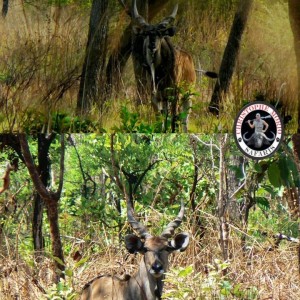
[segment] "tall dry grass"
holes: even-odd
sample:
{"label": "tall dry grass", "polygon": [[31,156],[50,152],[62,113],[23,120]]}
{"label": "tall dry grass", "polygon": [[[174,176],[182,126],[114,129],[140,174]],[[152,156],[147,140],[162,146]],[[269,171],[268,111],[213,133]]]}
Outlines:
{"label": "tall dry grass", "polygon": [[[44,122],[51,112],[65,112],[72,116],[75,112],[78,88],[78,76],[80,76],[85,49],[88,27],[89,11],[75,6],[49,7],[42,0],[40,5],[35,6],[28,4],[22,6],[23,1],[14,1],[6,20],[0,19],[1,44],[0,49],[0,78],[1,82],[0,99],[1,110],[0,119],[2,131],[22,129],[35,120]],[[229,93],[225,98],[220,121],[208,114],[208,105],[215,82],[204,77],[199,78],[195,91],[199,94],[193,98],[193,111],[191,115],[190,130],[200,132],[214,132],[221,126],[224,131],[231,131],[233,119],[244,101],[254,100],[257,94],[261,94],[268,100],[282,100],[287,107],[287,113],[293,113],[294,119],[290,126],[292,132],[296,123],[296,92],[296,67],[292,36],[288,16],[288,8],[286,2],[263,0],[255,3],[243,41],[241,50]],[[188,51],[193,55],[196,65],[209,70],[218,71],[234,14],[233,5],[226,10],[222,10],[211,3],[209,7],[203,11],[198,2],[192,0],[188,2],[180,1],[181,9],[178,14],[178,32],[173,39],[175,45]],[[135,81],[131,59],[125,70],[120,89],[106,103],[107,113],[102,116],[96,106],[91,109],[91,118],[108,129],[120,124],[120,108],[126,105],[130,111],[138,112],[142,121],[153,124],[155,117],[151,110],[150,101],[137,106],[135,100]],[[129,22],[129,16],[114,7],[110,9],[111,18],[108,53],[115,47],[122,31]],[[175,2],[171,1],[169,5],[158,15],[154,22],[158,21],[168,14]]]}
{"label": "tall dry grass", "polygon": [[[178,297],[175,291],[168,299],[202,299],[261,299],[284,300],[300,299],[300,285],[297,264],[296,246],[288,242],[282,242],[279,248],[269,252],[272,240],[267,238],[262,242],[251,236],[247,238],[248,252],[243,252],[241,248],[240,231],[231,223],[231,228],[229,248],[230,257],[227,275],[223,276],[218,260],[222,261],[222,253],[219,243],[218,225],[215,217],[206,213],[205,217],[206,229],[204,237],[201,239],[194,234],[197,230],[192,216],[188,216],[181,226],[179,231],[188,231],[191,235],[190,244],[185,252],[170,254],[170,270],[192,266],[194,272],[184,277],[173,277],[173,280],[167,280],[164,289],[164,294],[178,289],[178,284],[183,288],[190,288],[189,293],[184,297]],[[83,286],[98,275],[105,274],[117,275],[122,278],[127,274],[135,274],[142,255],[131,255],[127,253],[123,244],[119,245],[116,238],[112,237],[110,231],[100,233],[107,238],[95,239],[92,243],[79,244],[72,241],[68,243],[69,255],[66,259],[67,268],[73,271],[66,281],[69,294],[79,295]],[[54,273],[51,259],[45,258],[36,267],[33,263],[33,258],[27,255],[25,261],[23,256],[13,245],[12,241],[6,236],[7,257],[1,256],[0,260],[1,272],[0,299],[53,299],[53,279]],[[238,286],[241,291],[255,291],[252,297],[238,297],[231,294],[225,296],[220,294],[222,283],[226,280],[234,287]],[[84,263],[77,267],[72,255],[78,250],[83,255]],[[154,220],[160,217],[157,212],[150,217]],[[210,289],[207,289],[207,282],[210,282]],[[128,228],[124,228],[124,235]]]}
{"label": "tall dry grass", "polygon": [[51,7],[42,1],[37,5],[33,3],[24,4],[23,1],[15,1],[11,6],[8,16],[0,21],[1,44],[0,49],[0,79],[1,131],[16,131],[30,125],[32,123],[42,121],[54,112],[60,111],[74,114],[78,85],[78,78],[80,74],[86,40],[86,36],[88,21],[88,13],[73,7]]}
{"label": "tall dry grass", "polygon": [[[199,75],[195,89],[198,95],[193,97],[193,108],[190,120],[190,131],[197,132],[215,132],[216,130],[231,131],[236,114],[246,101],[254,101],[259,94],[266,100],[275,103],[279,100],[285,107],[281,114],[293,114],[293,120],[287,127],[287,132],[294,132],[297,120],[296,111],[297,103],[296,90],[297,81],[296,64],[292,32],[290,27],[287,2],[281,1],[266,1],[255,2],[246,31],[243,36],[241,49],[229,92],[223,100],[223,107],[219,121],[208,113],[208,107],[214,86],[215,81]],[[191,1],[187,2],[181,1],[181,9],[178,13],[177,32],[173,40],[175,45],[190,52],[193,56],[196,67],[208,70],[218,71],[226,44],[234,15],[234,10],[224,11],[212,4],[207,10],[202,11],[198,1]],[[134,96],[134,76],[132,67],[130,63],[124,75],[123,87],[119,92],[121,98],[111,104],[115,111],[119,111],[121,102],[125,97],[130,110],[136,111],[140,114],[142,119],[149,121],[149,115],[146,103],[140,107],[135,107]],[[175,2],[172,1],[152,22],[158,22],[171,11]],[[119,26],[123,27],[125,19],[121,19]]]}
{"label": "tall dry grass", "polygon": [[[233,119],[245,101],[254,101],[257,95],[263,95],[266,100],[275,103],[279,100],[285,107],[284,113],[293,115],[293,122],[289,124],[287,130],[291,132],[295,132],[297,99],[296,89],[297,85],[296,60],[294,51],[293,38],[289,22],[287,2],[282,1],[255,1],[246,30],[242,39],[242,43],[235,71],[228,94],[223,101],[223,109],[221,113],[221,122],[207,115],[207,106],[210,100],[214,85],[213,81],[202,78],[196,88],[200,96],[195,98],[193,113],[193,129],[199,128],[204,132],[212,132],[220,122],[225,130],[231,130]],[[177,34],[176,41],[181,47],[186,48],[192,53],[196,63],[200,62],[201,66],[205,69],[218,71],[227,41],[234,12],[227,14],[224,19],[216,17],[219,12],[212,9],[202,13],[198,11],[195,6],[187,7],[184,24]],[[191,27],[190,31],[184,30]],[[208,117],[211,122],[206,122]]]}

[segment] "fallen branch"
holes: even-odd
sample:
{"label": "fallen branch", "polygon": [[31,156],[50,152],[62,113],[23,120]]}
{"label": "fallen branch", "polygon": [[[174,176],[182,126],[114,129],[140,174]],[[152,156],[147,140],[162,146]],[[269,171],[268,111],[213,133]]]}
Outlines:
{"label": "fallen branch", "polygon": [[[82,239],[67,235],[60,235],[61,238],[66,239],[74,240],[76,242],[74,243],[82,244],[80,243],[85,243],[86,241]],[[50,237],[50,234],[45,234],[46,237]]]}

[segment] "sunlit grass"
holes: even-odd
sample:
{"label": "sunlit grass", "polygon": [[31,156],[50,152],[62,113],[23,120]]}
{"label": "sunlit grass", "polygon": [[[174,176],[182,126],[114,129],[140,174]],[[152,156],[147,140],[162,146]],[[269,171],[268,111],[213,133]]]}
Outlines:
{"label": "sunlit grass", "polygon": [[[32,124],[43,122],[47,127],[50,114],[63,113],[75,118],[76,112],[76,105],[82,64],[84,56],[88,29],[89,10],[71,6],[49,8],[45,5],[35,7],[26,5],[24,10],[19,2],[15,2],[7,19],[0,19],[0,33],[1,37],[0,52],[0,108],[0,131],[22,131],[29,119]],[[285,113],[293,115],[293,120],[288,126],[291,133],[296,131],[297,116],[296,67],[292,35],[289,22],[287,4],[279,1],[275,3],[266,0],[255,3],[242,43],[241,49],[229,92],[223,100],[219,119],[210,114],[208,108],[215,81],[202,76],[198,80],[195,90],[199,95],[193,97],[193,106],[189,126],[189,132],[231,132],[235,116],[245,102],[253,101],[258,93],[263,94],[268,101],[282,101],[286,107]],[[187,5],[183,0],[181,4],[185,11],[179,11],[178,30],[173,40],[175,45],[192,53],[196,66],[209,70],[218,71],[234,13],[234,11],[222,12],[212,5],[208,12],[201,12],[198,1],[192,1]],[[112,98],[105,100],[106,111],[100,112],[97,105],[92,107],[88,118],[97,125],[98,130],[110,131],[121,125],[120,112],[122,107],[126,106],[128,111],[139,114],[139,122],[152,125],[157,121],[149,100],[138,106],[135,100],[135,80],[131,58],[126,67],[119,90],[114,92]],[[123,13],[119,19],[113,19],[116,23],[111,24],[108,49],[109,53],[117,44],[117,39],[129,21],[129,17]],[[173,1],[154,20],[159,20],[173,7]],[[61,85],[71,83],[61,96]],[[37,112],[36,119],[31,119],[33,110]]]}
{"label": "sunlit grass", "polygon": [[[241,232],[234,224],[231,228],[229,248],[230,258],[228,262],[228,275],[223,275],[221,271],[223,262],[221,250],[219,246],[219,234],[215,217],[205,213],[205,222],[206,229],[204,237],[201,239],[193,234],[197,229],[192,216],[187,216],[186,220],[180,227],[181,231],[186,231],[191,234],[189,246],[185,252],[170,254],[170,273],[164,288],[164,294],[174,295],[172,299],[228,299],[244,299],[246,298],[230,295],[226,297],[220,295],[221,287],[225,280],[232,286],[231,293],[236,287],[243,292],[253,291],[253,298],[247,297],[246,299],[298,299],[300,295],[297,265],[297,252],[294,244],[282,241],[278,249],[272,251],[268,250],[272,243],[272,239],[265,237],[257,237],[251,234],[247,238],[248,250],[243,253],[240,240]],[[119,244],[117,236],[97,222],[90,222],[90,227],[100,234],[91,238],[83,232],[76,234],[77,241],[85,241],[82,245],[71,238],[64,238],[65,259],[67,270],[66,282],[69,292],[79,295],[83,286],[92,279],[102,274],[116,275],[121,278],[128,274],[134,274],[137,270],[141,255],[128,255],[123,243]],[[34,259],[31,244],[31,239],[19,239],[20,246],[18,252],[9,236],[6,237],[7,245],[1,249],[10,252],[8,257],[0,256],[1,275],[0,295],[1,299],[9,299],[17,293],[21,299],[31,299],[32,295],[37,299],[43,299],[47,296],[42,292],[41,288],[47,291],[49,296],[52,285],[54,274],[51,258],[44,256],[37,269],[34,265]],[[262,230],[273,233],[273,219],[260,221],[265,216],[253,213],[250,221],[249,230],[257,223],[263,224]],[[154,225],[165,216],[155,211],[149,217]],[[188,289],[187,298],[177,296],[179,291],[178,287]],[[177,270],[183,270],[190,266],[192,271],[180,276],[175,276]],[[77,250],[82,255],[81,262],[74,260],[74,254]],[[46,254],[50,249],[49,237],[46,236]],[[64,230],[62,225],[62,236],[68,235]],[[126,226],[122,229],[124,234],[128,228]],[[71,216],[65,215],[70,222]]]}

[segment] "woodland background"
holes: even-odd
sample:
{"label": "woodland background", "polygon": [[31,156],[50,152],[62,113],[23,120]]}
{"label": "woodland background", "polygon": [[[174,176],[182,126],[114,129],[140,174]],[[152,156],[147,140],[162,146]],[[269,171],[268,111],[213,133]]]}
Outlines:
{"label": "woodland background", "polygon": [[[15,0],[4,0],[3,5],[3,16],[0,20],[1,43],[0,48],[0,116],[1,132],[23,130],[32,132],[39,131],[102,132],[120,129],[124,132],[157,132],[154,115],[150,106],[150,100],[142,103],[136,101],[136,85],[130,53],[130,43],[123,49],[124,43],[131,35],[130,18],[118,1],[105,1],[95,0],[93,6],[91,1],[65,0],[41,0],[37,1]],[[176,21],[177,33],[172,39],[175,45],[186,50],[192,54],[197,68],[215,71],[230,76],[220,70],[224,52],[228,43],[229,34],[236,16],[241,17],[244,6],[253,4],[244,18],[245,30],[242,34],[239,50],[235,55],[231,54],[234,60],[232,81],[221,100],[221,108],[219,118],[209,112],[209,108],[216,81],[199,75],[195,89],[181,92],[183,96],[194,95],[193,108],[190,125],[190,131],[211,133],[231,131],[233,120],[239,110],[244,104],[254,100],[266,100],[278,105],[283,116],[292,116],[292,120],[286,127],[292,133],[297,132],[298,91],[297,86],[297,65],[295,49],[298,49],[300,14],[296,0],[251,0],[161,1],[150,0],[141,3],[148,3],[151,22],[157,22],[170,13],[176,3],[180,3]],[[95,90],[93,96],[89,96],[89,89]],[[87,73],[91,78],[83,82]],[[131,1],[124,1],[129,7]],[[90,63],[86,61],[88,52]],[[95,43],[90,45],[94,37]]]}
{"label": "woodland background", "polygon": [[[198,68],[219,72],[231,29],[240,7],[246,3],[252,3],[242,38],[229,88],[221,99],[219,116],[211,113],[209,108],[216,82],[199,75],[195,90],[183,91],[183,95],[194,95],[190,131],[203,134],[157,134],[157,125],[149,103],[137,103],[135,78],[131,58],[127,58],[123,71],[109,69],[109,63],[119,47],[123,33],[131,35],[130,19],[119,1],[39,0],[4,0],[0,25],[0,171],[9,181],[4,180],[0,195],[0,299],[76,299],[85,283],[100,274],[117,272],[121,276],[136,271],[140,257],[126,254],[122,237],[130,231],[126,219],[125,192],[133,203],[138,216],[155,234],[178,213],[180,199],[184,199],[187,211],[180,229],[191,233],[191,244],[186,252],[173,255],[164,292],[165,299],[299,299],[299,230],[299,171],[300,135],[290,135],[299,132],[299,93],[300,55],[297,51],[299,42],[300,14],[297,0],[219,0],[161,1],[164,5],[154,12],[150,8],[155,0],[143,1],[149,5],[149,17],[153,14],[153,22],[160,20],[171,12],[178,2],[177,33],[173,38],[174,44],[190,52]],[[266,100],[276,105],[287,122],[284,143],[274,157],[257,162],[241,156],[230,134],[236,113],[246,103],[255,100]],[[94,84],[97,94],[81,107],[80,96],[82,78],[87,52],[87,45],[93,20],[104,30],[101,59],[92,61],[98,65]],[[15,168],[8,172],[7,161]]]}
{"label": "woodland background", "polygon": [[100,274],[131,274],[136,270],[140,257],[127,254],[123,242],[124,235],[131,231],[126,220],[126,195],[134,204],[136,213],[153,234],[159,234],[162,227],[177,215],[181,198],[185,202],[186,216],[179,230],[191,233],[191,242],[186,252],[173,255],[164,293],[166,299],[297,299],[299,295],[299,265],[298,261],[299,241],[298,237],[299,191],[299,136],[287,137],[274,157],[257,162],[243,157],[229,135],[189,135],[99,134],[41,135],[27,137],[22,135],[1,135],[1,161],[11,161],[18,169],[10,172],[10,189],[1,193],[0,270],[1,278],[0,299],[76,299],[85,283]]}

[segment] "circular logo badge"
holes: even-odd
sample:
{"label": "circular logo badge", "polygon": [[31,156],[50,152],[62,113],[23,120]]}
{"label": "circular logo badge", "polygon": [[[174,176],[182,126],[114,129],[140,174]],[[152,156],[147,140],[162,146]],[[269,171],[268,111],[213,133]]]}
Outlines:
{"label": "circular logo badge", "polygon": [[259,160],[273,155],[278,148],[283,138],[284,129],[282,120],[277,110],[271,105],[265,102],[252,102],[242,108],[237,117],[234,124],[234,136],[237,144],[242,153],[253,159]]}

